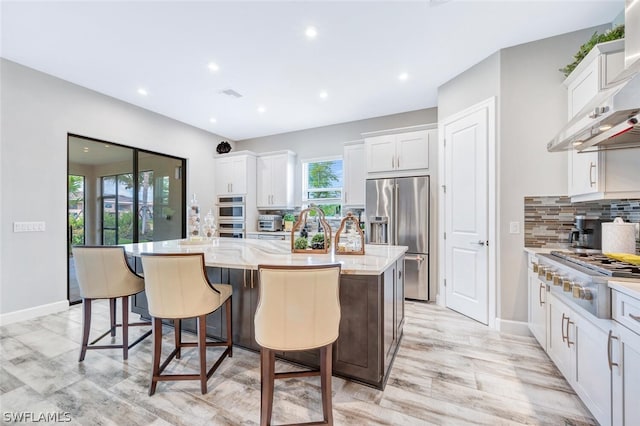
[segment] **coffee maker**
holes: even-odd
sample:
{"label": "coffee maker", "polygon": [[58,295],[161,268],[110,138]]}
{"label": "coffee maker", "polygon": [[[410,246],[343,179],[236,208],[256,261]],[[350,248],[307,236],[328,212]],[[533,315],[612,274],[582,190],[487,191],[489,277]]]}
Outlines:
{"label": "coffee maker", "polygon": [[601,219],[588,219],[583,215],[576,215],[575,218],[574,226],[571,230],[569,236],[569,244],[571,248],[582,249],[601,249]]}

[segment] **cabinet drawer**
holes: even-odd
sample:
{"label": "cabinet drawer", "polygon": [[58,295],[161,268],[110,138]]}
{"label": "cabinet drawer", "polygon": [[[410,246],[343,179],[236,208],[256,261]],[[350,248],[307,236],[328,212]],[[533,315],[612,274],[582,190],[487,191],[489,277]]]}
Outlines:
{"label": "cabinet drawer", "polygon": [[624,325],[636,333],[640,335],[640,300],[619,292],[617,291],[612,291],[612,301],[613,319],[619,323]]}

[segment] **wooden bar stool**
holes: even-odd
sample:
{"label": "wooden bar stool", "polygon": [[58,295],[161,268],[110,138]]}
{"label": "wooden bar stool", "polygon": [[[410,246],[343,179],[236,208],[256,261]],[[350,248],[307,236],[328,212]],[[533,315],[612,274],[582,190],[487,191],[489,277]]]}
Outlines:
{"label": "wooden bar stool", "polygon": [[[320,375],[324,421],[308,423],[333,425],[331,384],[332,366],[332,344],[338,338],[340,321],[339,284],[341,267],[338,263],[327,265],[297,266],[280,266],[258,265],[259,283],[259,300],[254,320],[256,341],[261,346],[261,402],[260,425],[271,425],[274,390],[274,379],[279,379]],[[275,372],[275,351],[300,351],[320,348],[320,369],[295,372]]]}
{"label": "wooden bar stool", "polygon": [[[128,327],[133,326],[140,326],[151,325],[150,321],[129,323],[129,296],[136,294],[144,290],[144,279],[133,272],[128,265],[123,247],[115,246],[74,246],[72,250],[80,292],[83,302],[83,332],[79,362],[84,361],[87,349],[105,349],[122,348],[124,361],[128,359],[128,350],[151,334],[151,329],[132,343],[128,344]],[[91,324],[91,302],[96,299],[110,299],[110,329],[88,344]],[[116,345],[97,345],[96,343],[107,335],[116,336],[116,327],[122,327],[122,344]],[[116,324],[116,298],[122,298],[122,324]]]}
{"label": "wooden bar stool", "polygon": [[[153,323],[153,356],[152,379],[148,395],[154,395],[158,381],[185,380],[200,380],[202,394],[207,393],[207,382],[226,356],[232,357],[232,306],[231,301],[232,289],[230,285],[222,284],[210,284],[206,272],[203,253],[167,254],[154,254],[142,253],[141,257],[145,276],[145,287],[149,310]],[[180,359],[182,347],[198,347],[200,370],[198,374],[162,374],[173,358]],[[225,342],[206,342],[206,316],[223,306],[226,306],[226,316],[227,334]],[[162,319],[173,319],[175,331],[175,348],[160,365],[162,342]],[[197,317],[197,342],[181,342],[181,319]],[[210,370],[206,371],[206,347],[225,346],[225,350],[219,357]]]}

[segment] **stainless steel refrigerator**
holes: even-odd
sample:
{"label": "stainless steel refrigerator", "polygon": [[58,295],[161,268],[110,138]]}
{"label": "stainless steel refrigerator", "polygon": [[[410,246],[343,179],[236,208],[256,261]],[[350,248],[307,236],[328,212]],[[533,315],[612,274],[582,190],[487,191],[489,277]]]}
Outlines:
{"label": "stainless steel refrigerator", "polygon": [[416,177],[370,179],[366,181],[366,202],[365,206],[366,236],[368,244],[394,245],[409,246],[405,257],[404,279],[405,283],[405,298],[428,301],[429,295],[429,190],[429,176]]}

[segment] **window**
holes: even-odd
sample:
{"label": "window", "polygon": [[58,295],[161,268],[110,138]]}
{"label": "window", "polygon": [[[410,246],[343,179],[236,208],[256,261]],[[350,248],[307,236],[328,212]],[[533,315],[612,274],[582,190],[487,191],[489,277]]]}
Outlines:
{"label": "window", "polygon": [[303,202],[316,204],[324,211],[327,216],[340,216],[343,185],[343,161],[341,157],[330,157],[328,158],[323,158],[308,160],[302,162],[303,192]]}

